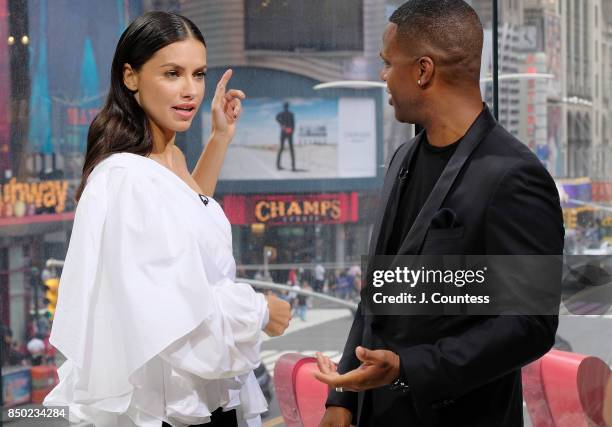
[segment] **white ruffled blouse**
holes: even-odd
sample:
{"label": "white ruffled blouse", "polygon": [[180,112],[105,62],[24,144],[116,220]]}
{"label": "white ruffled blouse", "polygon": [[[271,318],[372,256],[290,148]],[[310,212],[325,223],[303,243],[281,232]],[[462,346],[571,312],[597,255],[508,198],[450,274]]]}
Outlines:
{"label": "white ruffled blouse", "polygon": [[255,292],[249,284],[235,283],[235,264],[232,254],[231,227],[220,206],[210,197],[207,203],[174,173],[151,159],[130,153],[120,153],[111,156],[96,166],[89,179],[78,205],[68,251],[60,282],[59,295],[50,341],[68,359],[58,370],[60,382],[44,400],[45,406],[69,406],[70,421],[89,421],[99,427],[122,426],[160,427],[163,420],[178,427],[209,422],[211,413],[217,408],[236,409],[240,425],[261,426],[259,414],[267,410],[267,404],[252,370],[260,363],[261,328],[267,321],[267,305],[263,295]]}

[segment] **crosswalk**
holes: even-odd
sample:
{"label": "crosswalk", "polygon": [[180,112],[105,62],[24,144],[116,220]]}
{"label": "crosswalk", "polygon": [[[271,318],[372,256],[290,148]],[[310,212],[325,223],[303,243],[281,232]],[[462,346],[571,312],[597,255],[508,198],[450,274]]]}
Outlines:
{"label": "crosswalk", "polygon": [[[269,373],[273,378],[274,374],[274,368],[277,361],[282,355],[289,353],[298,353],[306,356],[310,356],[314,357],[315,353],[320,350],[308,350],[304,351],[292,350],[262,350],[261,355],[262,361],[266,367]],[[339,351],[330,350],[328,351],[321,351],[321,353],[327,356],[336,363],[341,359],[342,353]]]}

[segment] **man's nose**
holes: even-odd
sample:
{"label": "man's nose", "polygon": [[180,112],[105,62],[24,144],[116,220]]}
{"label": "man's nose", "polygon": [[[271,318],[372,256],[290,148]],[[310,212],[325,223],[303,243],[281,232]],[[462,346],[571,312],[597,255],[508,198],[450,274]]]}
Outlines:
{"label": "man's nose", "polygon": [[380,79],[386,82],[387,78],[387,72],[386,74],[385,68],[382,68],[379,73],[379,75]]}

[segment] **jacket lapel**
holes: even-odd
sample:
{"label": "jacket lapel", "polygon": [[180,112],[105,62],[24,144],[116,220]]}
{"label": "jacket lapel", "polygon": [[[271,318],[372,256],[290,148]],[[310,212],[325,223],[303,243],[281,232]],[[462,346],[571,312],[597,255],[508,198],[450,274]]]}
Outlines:
{"label": "jacket lapel", "polygon": [[[410,162],[422,138],[423,131],[410,141],[402,145],[396,152],[389,165],[383,186],[381,200],[377,210],[369,247],[369,253],[370,257],[381,253],[379,246],[384,242],[384,236],[380,235],[382,224],[394,220],[396,210],[394,206],[390,206],[391,196],[396,194],[400,171],[402,174],[407,175]],[[362,345],[369,349],[371,343],[371,329],[372,315],[366,312],[362,312],[364,319],[364,325],[362,339]],[[363,407],[363,401],[365,393],[362,392],[358,394],[358,409]],[[371,265],[369,261],[365,271],[370,271]],[[361,409],[357,411],[361,415]],[[360,311],[364,308],[360,306]],[[403,166],[404,171],[401,171]]]}
{"label": "jacket lapel", "polygon": [[440,208],[450,189],[467,160],[478,145],[493,129],[497,124],[496,120],[491,114],[487,106],[470,127],[443,171],[432,191],[418,215],[398,251],[398,255],[410,255],[419,254],[434,215]]}
{"label": "jacket lapel", "polygon": [[421,132],[410,141],[402,145],[397,151],[391,161],[384,181],[380,203],[378,206],[376,214],[368,252],[369,256],[373,256],[380,253],[379,245],[383,243],[380,235],[383,222],[388,223],[394,220],[396,213],[396,209],[389,209],[391,195],[395,194],[399,180],[398,176],[403,166],[406,170],[401,172],[407,174],[410,162],[422,137],[423,132]]}

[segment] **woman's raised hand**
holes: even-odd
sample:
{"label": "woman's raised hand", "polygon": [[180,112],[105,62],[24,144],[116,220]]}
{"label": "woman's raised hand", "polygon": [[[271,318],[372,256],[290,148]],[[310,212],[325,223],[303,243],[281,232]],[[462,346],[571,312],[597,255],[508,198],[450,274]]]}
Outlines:
{"label": "woman's raised hand", "polygon": [[236,124],[240,116],[242,109],[241,101],[245,99],[246,95],[243,91],[236,89],[226,89],[228,83],[233,73],[232,69],[228,69],[222,76],[217,85],[211,106],[212,120],[212,129],[214,133],[220,136],[224,136],[230,139],[234,137]]}

